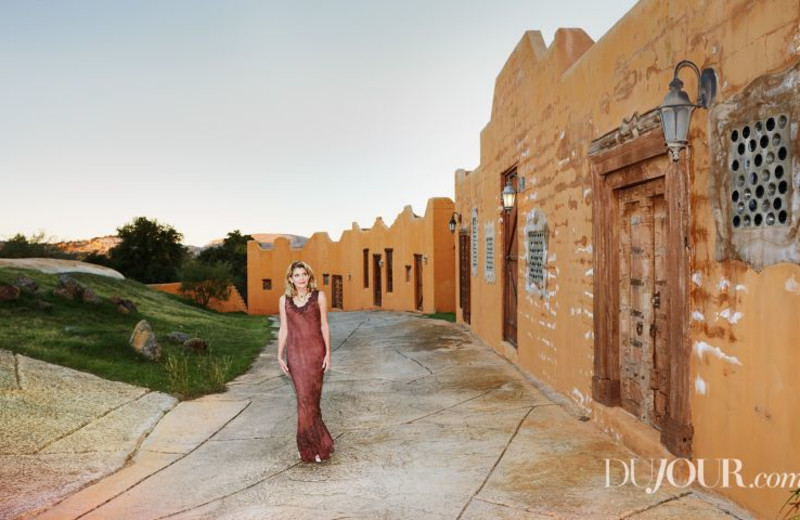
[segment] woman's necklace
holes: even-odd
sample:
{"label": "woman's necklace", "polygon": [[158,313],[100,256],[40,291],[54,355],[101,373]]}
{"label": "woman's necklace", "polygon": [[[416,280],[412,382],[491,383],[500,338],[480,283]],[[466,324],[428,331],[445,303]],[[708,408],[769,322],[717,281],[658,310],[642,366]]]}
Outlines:
{"label": "woman's necklace", "polygon": [[299,306],[303,306],[309,299],[311,295],[311,291],[309,291],[302,295],[298,294],[295,298],[296,298],[296,302],[295,303]]}

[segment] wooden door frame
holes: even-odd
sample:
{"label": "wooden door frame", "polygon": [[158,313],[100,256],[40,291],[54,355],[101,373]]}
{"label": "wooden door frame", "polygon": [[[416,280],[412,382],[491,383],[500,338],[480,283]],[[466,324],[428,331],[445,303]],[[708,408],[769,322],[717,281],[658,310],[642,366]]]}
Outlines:
{"label": "wooden door frame", "polygon": [[[518,344],[519,281],[519,263],[518,256],[514,261],[514,267],[513,272],[509,264],[507,251],[516,240],[517,249],[514,253],[519,254],[518,227],[518,221],[519,193],[515,198],[513,207],[509,211],[504,210],[502,230],[501,256],[502,260],[502,302],[503,307],[502,316],[502,338],[517,350]],[[510,180],[514,189],[518,192],[519,180],[517,173],[517,165],[505,171],[501,176],[501,191]],[[513,314],[509,311],[508,299],[510,286],[514,288],[515,305],[513,310],[514,320],[513,338],[510,337],[509,317]]]}
{"label": "wooden door frame", "polygon": [[[637,131],[631,132],[630,122],[625,122],[621,128],[594,141],[590,153],[593,199],[592,207],[594,246],[594,287],[593,302],[595,339],[594,348],[594,374],[592,380],[592,399],[607,406],[620,406],[619,344],[619,273],[617,260],[619,239],[617,228],[614,224],[618,206],[615,191],[661,177],[665,179],[665,197],[668,210],[668,231],[667,272],[672,273],[667,282],[669,316],[666,334],[671,367],[669,379],[669,406],[661,434],[661,443],[674,454],[683,457],[691,457],[693,430],[690,411],[690,362],[691,350],[689,338],[688,289],[691,251],[688,236],[689,218],[688,153],[684,152],[681,160],[674,162],[668,157],[663,135],[655,115],[653,110],[635,122]],[[646,167],[658,160],[659,168]],[[627,168],[636,164],[642,167]]]}

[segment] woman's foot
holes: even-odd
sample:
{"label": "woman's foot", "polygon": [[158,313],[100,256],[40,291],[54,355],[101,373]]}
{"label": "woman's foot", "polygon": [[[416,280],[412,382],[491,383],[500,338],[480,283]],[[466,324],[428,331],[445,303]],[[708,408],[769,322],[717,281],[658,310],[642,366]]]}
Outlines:
{"label": "woman's foot", "polygon": [[315,456],[315,460],[317,463],[321,463],[322,462],[320,456],[318,455]]}

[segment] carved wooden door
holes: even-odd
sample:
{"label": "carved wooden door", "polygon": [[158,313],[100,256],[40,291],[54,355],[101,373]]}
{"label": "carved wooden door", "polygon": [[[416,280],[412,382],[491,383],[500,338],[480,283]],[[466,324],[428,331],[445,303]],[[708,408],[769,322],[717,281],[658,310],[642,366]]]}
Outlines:
{"label": "carved wooden door", "polygon": [[376,253],[373,257],[373,305],[379,307],[382,305],[382,291],[381,262],[381,255]]}
{"label": "carved wooden door", "polygon": [[471,286],[470,271],[471,267],[470,263],[471,259],[470,252],[470,235],[468,231],[461,231],[459,235],[459,282],[460,306],[462,310],[462,317],[465,323],[469,324],[471,319],[470,312],[470,284]]}
{"label": "carved wooden door", "polygon": [[343,277],[340,275],[332,275],[332,308],[343,309]]}
{"label": "carved wooden door", "polygon": [[620,388],[621,405],[629,412],[648,424],[661,430],[668,407],[669,356],[666,339],[667,310],[666,305],[667,275],[666,271],[667,239],[667,207],[664,195],[664,183],[662,178],[622,190],[619,194],[619,257],[620,303],[619,308]]}

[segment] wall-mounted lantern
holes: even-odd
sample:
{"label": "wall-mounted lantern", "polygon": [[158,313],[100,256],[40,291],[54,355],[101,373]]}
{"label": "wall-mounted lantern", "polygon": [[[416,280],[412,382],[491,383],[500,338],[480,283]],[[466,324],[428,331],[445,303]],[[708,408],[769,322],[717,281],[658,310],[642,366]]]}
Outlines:
{"label": "wall-mounted lantern", "polygon": [[[453,213],[450,220],[448,224],[449,230],[453,234],[456,228],[457,224],[457,223],[461,223],[462,219],[461,215],[457,212],[453,212]],[[457,221],[456,219],[457,216]]]}
{"label": "wall-mounted lantern", "polygon": [[503,208],[506,212],[510,212],[510,211],[514,206],[516,195],[516,191],[512,184],[512,180],[518,176],[515,172],[508,177],[504,188],[501,194]]}
{"label": "wall-mounted lantern", "polygon": [[[711,68],[706,68],[701,72],[695,64],[688,60],[682,60],[675,66],[673,78],[669,85],[670,89],[659,109],[660,110],[662,130],[673,161],[679,160],[680,151],[688,145],[688,131],[692,113],[695,108],[707,108],[715,97],[717,81],[715,71]],[[696,103],[692,102],[687,94],[683,89],[684,83],[678,76],[680,69],[688,67],[694,71],[698,78],[698,98]]]}

